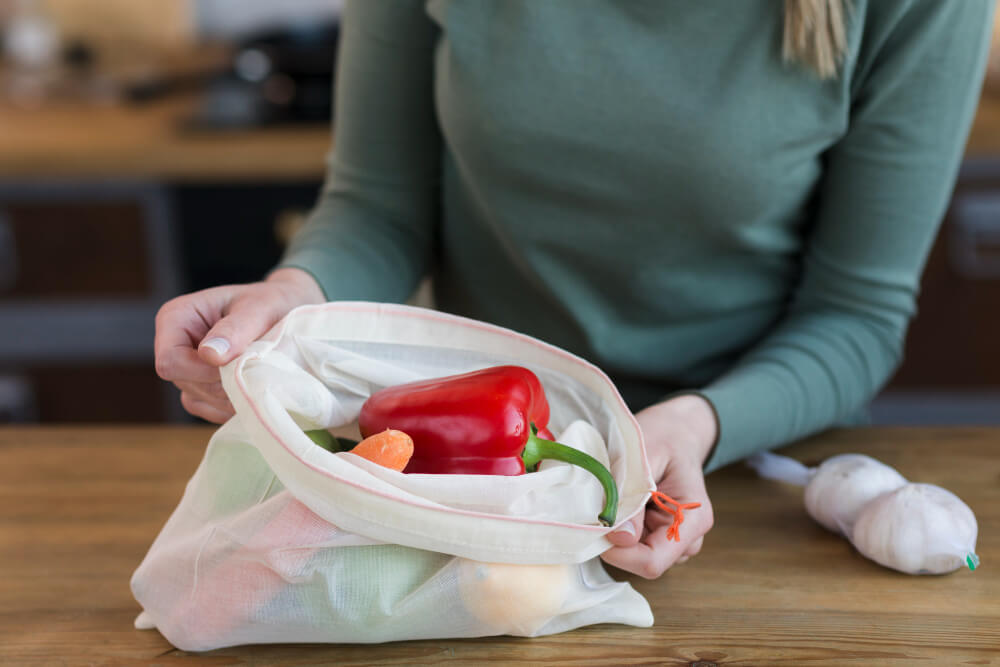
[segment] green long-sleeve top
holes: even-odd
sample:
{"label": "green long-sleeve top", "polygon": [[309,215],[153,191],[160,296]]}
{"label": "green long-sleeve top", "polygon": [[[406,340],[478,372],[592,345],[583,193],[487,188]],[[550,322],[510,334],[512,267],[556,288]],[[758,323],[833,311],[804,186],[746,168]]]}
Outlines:
{"label": "green long-sleeve top", "polygon": [[713,404],[721,430],[708,470],[857,416],[898,364],[923,265],[948,200],[978,96],[989,40],[993,0],[853,0],[847,51],[840,78],[825,81],[782,58],[783,5],[781,0],[358,0],[345,6],[337,77],[334,145],[320,202],[281,263],[310,271],[329,298],[403,302],[426,273],[432,273],[437,307],[537,336],[591,360],[610,374],[635,410],[674,391],[698,392]]}

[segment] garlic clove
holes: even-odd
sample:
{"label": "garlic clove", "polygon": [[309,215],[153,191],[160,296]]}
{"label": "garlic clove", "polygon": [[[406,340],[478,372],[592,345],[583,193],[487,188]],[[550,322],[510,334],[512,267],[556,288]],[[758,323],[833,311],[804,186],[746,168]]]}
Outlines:
{"label": "garlic clove", "polygon": [[974,554],[978,530],[976,519],[971,509],[953,493],[936,485],[912,483],[877,498],[863,508],[857,517],[851,535],[851,541],[860,553],[881,565],[910,574],[940,574],[949,572],[967,565],[973,570],[979,559]]}
{"label": "garlic clove", "polygon": [[818,467],[805,488],[804,499],[807,511],[814,519],[830,531],[846,536],[850,536],[857,516],[864,506],[882,494],[895,490],[907,484],[907,480],[895,469],[870,457],[860,454],[844,454],[829,458]]}

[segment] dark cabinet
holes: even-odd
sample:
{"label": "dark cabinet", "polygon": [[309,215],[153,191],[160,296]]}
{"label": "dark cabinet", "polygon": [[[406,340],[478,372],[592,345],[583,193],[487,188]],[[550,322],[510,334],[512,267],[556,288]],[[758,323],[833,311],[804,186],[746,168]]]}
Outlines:
{"label": "dark cabinet", "polygon": [[891,389],[949,391],[1000,391],[1000,163],[994,160],[968,161],[963,169],[947,214],[930,256],[922,281],[917,314],[912,323],[906,341],[904,361],[891,383]]}
{"label": "dark cabinet", "polygon": [[179,290],[178,264],[166,193],[156,185],[134,183],[120,184],[7,183],[0,187],[0,381],[0,419],[7,421],[82,422],[109,421],[164,421],[177,414],[176,400],[153,371],[152,347],[155,311],[161,303]]}
{"label": "dark cabinet", "polygon": [[175,388],[159,379],[154,371],[153,348],[156,312],[167,299],[195,289],[260,279],[280,258],[283,240],[276,235],[275,222],[290,211],[309,210],[319,192],[319,183],[204,185],[165,186],[151,183],[0,184],[0,421],[85,422],[153,422],[191,419],[180,407]]}

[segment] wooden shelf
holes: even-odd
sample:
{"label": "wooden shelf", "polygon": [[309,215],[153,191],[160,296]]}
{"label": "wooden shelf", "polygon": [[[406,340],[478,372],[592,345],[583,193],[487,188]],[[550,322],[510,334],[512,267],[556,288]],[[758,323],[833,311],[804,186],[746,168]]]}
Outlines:
{"label": "wooden shelf", "polygon": [[[331,144],[332,132],[325,126],[289,127],[239,131],[195,132],[182,129],[182,120],[193,112],[198,98],[191,96],[135,107],[65,104],[33,110],[0,106],[0,179],[73,179],[139,178],[187,182],[229,182],[322,180],[325,156]],[[968,157],[1000,156],[1000,93],[988,89],[980,104],[967,147]]]}
{"label": "wooden shelf", "polygon": [[966,152],[967,157],[1000,157],[1000,91],[987,89],[980,101],[976,117],[971,130]]}
{"label": "wooden shelf", "polygon": [[331,130],[325,126],[289,127],[244,131],[195,132],[183,129],[182,121],[192,113],[197,103],[197,97],[185,97],[137,107],[66,104],[32,110],[0,106],[0,178],[32,180],[40,178],[82,180],[117,178],[128,178],[192,182],[288,181],[321,180],[324,172],[324,159],[331,142]]}

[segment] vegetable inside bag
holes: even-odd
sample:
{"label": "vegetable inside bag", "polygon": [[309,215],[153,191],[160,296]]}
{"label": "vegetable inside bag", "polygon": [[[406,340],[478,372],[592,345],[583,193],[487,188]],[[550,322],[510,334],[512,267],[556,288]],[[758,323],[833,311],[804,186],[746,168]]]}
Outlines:
{"label": "vegetable inside bag", "polygon": [[144,610],[136,622],[138,627],[157,627],[172,644],[185,650],[206,650],[236,644],[284,642],[367,642],[508,634],[537,637],[604,621],[649,627],[653,620],[647,601],[627,584],[612,581],[597,557],[612,545],[604,538],[612,529],[596,522],[605,497],[598,481],[582,468],[548,461],[536,472],[518,476],[402,474],[348,453],[332,453],[315,444],[303,431],[322,428],[357,440],[357,416],[368,395],[384,387],[504,364],[524,365],[540,377],[551,407],[550,428],[560,441],[606,461],[620,490],[616,526],[642,509],[654,488],[636,422],[609,380],[595,367],[559,349],[499,327],[414,307],[345,302],[298,308],[221,372],[237,415],[215,433],[181,501],[132,578],[132,591]]}

